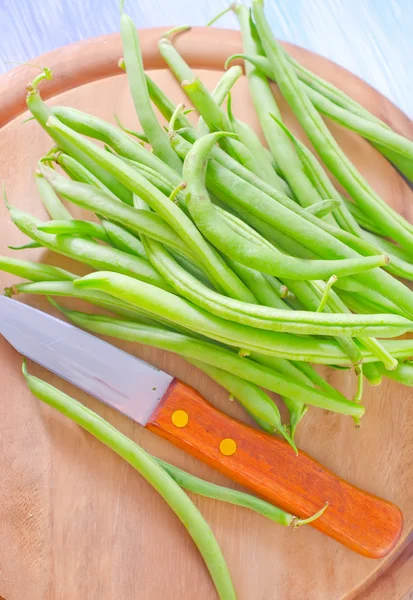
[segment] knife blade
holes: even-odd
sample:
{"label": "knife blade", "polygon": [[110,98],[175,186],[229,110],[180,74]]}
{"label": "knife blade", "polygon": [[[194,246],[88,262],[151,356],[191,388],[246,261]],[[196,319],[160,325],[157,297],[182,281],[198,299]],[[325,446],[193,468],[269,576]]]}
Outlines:
{"label": "knife blade", "polygon": [[217,410],[190,386],[96,337],[50,315],[12,299],[0,295],[0,332],[16,350],[154,432],[289,512],[303,518],[315,513],[328,501],[329,507],[320,518],[312,523],[314,527],[359,553],[369,557],[379,558],[389,553],[400,538],[403,522],[401,511],[393,504],[361,490],[344,481],[303,452],[296,456],[291,447],[280,439],[249,427]]}

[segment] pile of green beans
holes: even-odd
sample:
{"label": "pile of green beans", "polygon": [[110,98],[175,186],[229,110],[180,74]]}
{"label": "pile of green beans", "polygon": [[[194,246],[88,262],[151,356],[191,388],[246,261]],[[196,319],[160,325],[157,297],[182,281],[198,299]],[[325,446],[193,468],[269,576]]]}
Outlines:
{"label": "pile of green beans", "polygon": [[[344,153],[322,119],[323,114],[366,138],[413,182],[413,141],[401,136],[338,89],[298,64],[276,41],[264,14],[263,0],[252,0],[252,11],[242,5],[231,5],[240,23],[244,51],[227,59],[243,58],[250,92],[268,149],[249,125],[238,118],[231,99],[243,70],[238,66],[229,67],[211,93],[175,48],[172,35],[189,27],[176,27],[159,39],[159,51],[194,108],[177,107],[144,70],[138,32],[121,6],[122,67],[125,71],[141,132],[122,124],[124,115],[115,116],[117,126],[71,107],[45,105],[38,90],[41,82],[53,76],[47,67],[28,85],[27,105],[34,118],[52,139],[53,147],[37,164],[35,183],[49,221],[41,220],[12,206],[3,194],[10,218],[28,241],[8,247],[11,251],[43,248],[89,266],[94,271],[84,277],[50,265],[0,255],[0,269],[23,279],[5,290],[6,295],[43,294],[72,323],[96,334],[148,345],[179,354],[226,389],[265,432],[281,435],[297,452],[294,438],[298,425],[312,406],[351,417],[358,426],[366,408],[361,404],[364,380],[375,386],[387,377],[405,386],[413,386],[413,339],[392,339],[413,331],[413,292],[401,279],[413,280],[413,226],[389,207],[373,190]],[[185,523],[205,559],[221,598],[236,598],[223,557],[206,523],[180,488],[250,508],[283,525],[304,524],[312,519],[299,519],[249,495],[209,484],[149,455],[86,408],[23,370],[31,390],[41,399],[62,411],[130,462],[157,489]],[[321,160],[284,125],[269,80],[276,82]],[[348,369],[357,379],[353,399],[346,398],[311,365]],[[95,314],[60,307],[52,297],[74,298],[106,312]],[[279,408],[267,391],[277,393],[288,410],[289,422],[284,424]],[[344,198],[327,175],[327,167],[348,194]],[[73,218],[70,209],[72,203],[86,212],[83,218]],[[169,124],[157,119],[155,107]],[[199,117],[186,116],[195,109]]]}

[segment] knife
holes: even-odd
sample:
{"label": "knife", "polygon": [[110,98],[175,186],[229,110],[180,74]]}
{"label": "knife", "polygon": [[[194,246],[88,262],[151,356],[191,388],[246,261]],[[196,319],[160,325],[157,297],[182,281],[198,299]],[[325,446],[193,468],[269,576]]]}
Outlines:
{"label": "knife", "polygon": [[312,526],[357,552],[370,558],[379,558],[388,554],[396,544],[401,534],[404,519],[399,509],[391,503],[359,489],[341,479],[303,452],[296,455],[286,442],[250,427],[226,415],[212,406],[192,387],[96,337],[48,314],[5,296],[0,296],[0,332],[17,351],[139,423],[151,431],[214,467],[235,481],[249,488],[270,502],[303,519],[315,513],[328,501],[329,507],[320,518],[313,522]]}

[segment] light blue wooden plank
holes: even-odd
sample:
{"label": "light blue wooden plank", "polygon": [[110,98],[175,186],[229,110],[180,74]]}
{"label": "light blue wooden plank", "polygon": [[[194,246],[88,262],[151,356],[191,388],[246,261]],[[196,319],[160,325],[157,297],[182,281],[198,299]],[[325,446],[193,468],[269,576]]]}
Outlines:
{"label": "light blue wooden plank", "polygon": [[[412,117],[413,115],[413,43],[412,39],[413,19],[413,0],[268,0],[266,6],[268,16],[276,36],[317,52],[347,68],[378,89]],[[17,2],[10,0],[0,0],[0,73],[12,68],[8,61],[24,62],[52,49],[78,40],[117,31],[119,19],[118,1],[114,0],[23,0]],[[227,0],[126,0],[126,8],[135,20],[138,27],[147,27],[182,24],[203,25],[213,16],[228,5]],[[237,22],[233,14],[228,14],[219,23],[220,27],[237,28]]]}

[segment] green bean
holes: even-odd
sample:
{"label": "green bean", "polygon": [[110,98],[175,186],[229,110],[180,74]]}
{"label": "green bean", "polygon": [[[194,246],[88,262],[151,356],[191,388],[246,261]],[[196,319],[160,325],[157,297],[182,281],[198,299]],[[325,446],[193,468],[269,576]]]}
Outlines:
{"label": "green bean", "polygon": [[[248,393],[242,393],[240,378],[283,395],[305,399],[306,403],[316,406],[331,406],[334,411],[349,410],[351,415],[354,408],[361,417],[361,412],[355,409],[354,404],[341,395],[330,397],[328,393],[318,390],[304,383],[294,381],[279,372],[274,371],[247,358],[241,358],[238,354],[209,342],[193,339],[192,337],[140,324],[98,315],[87,315],[78,312],[63,310],[64,314],[75,324],[92,332],[121,339],[145,344],[177,353],[184,356],[190,361],[200,361],[205,364],[225,371],[236,377],[233,381],[233,393],[252,415],[261,419],[278,431],[280,426],[278,410],[272,400],[267,395],[261,396],[255,392],[248,397]],[[255,390],[251,387],[250,392]]]}
{"label": "green bean", "polygon": [[140,144],[143,145],[144,143],[148,143],[149,145],[149,141],[145,133],[137,131],[130,129],[123,125],[119,118],[115,113],[114,117],[117,124],[124,132],[138,139]]}
{"label": "green bean", "polygon": [[0,255],[0,270],[33,281],[46,281],[73,280],[79,277],[63,269],[53,266],[40,263],[22,260]]}
{"label": "green bean", "polygon": [[110,243],[110,239],[107,234],[103,226],[98,223],[90,221],[73,219],[71,220],[54,220],[38,225],[37,229],[42,232],[56,235],[63,234],[77,235],[83,237],[90,237],[101,240],[107,243]]}
{"label": "green bean", "polygon": [[406,316],[406,313],[391,302],[379,294],[375,293],[371,290],[368,290],[368,294],[359,291],[355,293],[352,290],[338,289],[337,292],[340,297],[352,311],[363,314],[367,314],[389,312],[402,316]]}
{"label": "green bean", "polygon": [[[238,65],[227,70],[220,79],[212,92],[212,97],[219,106],[223,103],[225,99],[236,82],[242,74],[242,69]],[[200,136],[204,135],[210,132],[210,129],[202,117],[200,117],[197,126],[197,131]]]}
{"label": "green bean", "polygon": [[28,242],[28,243],[18,246],[9,245],[8,248],[16,251],[28,249],[34,249],[43,247],[41,243],[37,242]]}
{"label": "green bean", "polygon": [[[213,159],[209,161],[206,179],[209,191],[236,210],[243,209],[243,218],[248,222],[248,214],[260,218],[280,231],[289,235],[315,252],[328,259],[359,256],[358,252],[346,245],[349,240],[356,244],[366,246],[363,241],[347,232],[334,227],[308,213],[289,198],[278,193],[270,186],[249,172],[249,176],[253,184],[237,175],[234,168],[226,168]],[[413,315],[412,304],[413,294],[405,285],[381,270],[363,273],[362,279],[356,276],[365,285],[384,294],[409,315]],[[178,134],[172,140],[175,148],[184,158],[191,148],[190,144]],[[232,161],[238,168],[243,169],[236,161]],[[216,147],[211,154],[215,157],[214,151],[220,150]],[[227,157],[227,161],[231,161],[231,157],[223,153]],[[344,238],[346,242],[341,241],[339,237]]]}
{"label": "green bean", "polygon": [[384,375],[389,378],[393,380],[408,386],[413,386],[413,361],[407,361],[399,364],[396,369],[392,371],[388,371],[379,365],[378,366],[381,375]]}
{"label": "green bean", "polygon": [[[149,95],[152,101],[167,121],[169,121],[175,109],[175,106],[154,81],[146,74],[146,83]],[[190,123],[182,113],[177,117],[177,123],[178,127],[186,127],[191,126]]]}
{"label": "green bean", "polygon": [[250,509],[279,524],[285,526],[297,527],[313,521],[318,518],[327,509],[327,504],[319,511],[314,516],[310,517],[311,521],[304,519],[300,519],[288,513],[269,503],[249,494],[236,490],[213,484],[190,474],[156,457],[153,457],[156,462],[183,488],[189,491],[205,497],[225,502]]}
{"label": "green bean", "polygon": [[384,235],[382,229],[375,223],[373,223],[357,205],[349,200],[347,198],[343,197],[347,207],[359,225],[364,229],[372,232],[380,236]]}
{"label": "green bean", "polygon": [[[131,204],[132,200],[131,192],[114,177],[97,164],[73,144],[66,140],[57,132],[49,132],[49,134],[59,147],[79,162],[101,181],[117,196],[124,202]],[[29,110],[42,127],[47,131],[46,127],[46,123],[49,117],[53,114],[50,108],[43,102],[36,85],[42,80],[38,79],[33,87],[32,83],[28,88],[27,103]],[[44,74],[43,79],[52,78]]]}
{"label": "green bean", "polygon": [[[124,164],[121,159],[111,155],[71,130],[55,118],[51,116],[48,122],[48,127],[58,129],[64,137],[73,141],[100,164],[130,187],[131,190],[151,206],[180,236],[197,257],[213,283],[230,295],[246,301],[256,301],[246,287],[229,268],[217,252],[207,244],[195,226],[178,207],[161,193],[145,179],[138,174],[130,167]],[[98,214],[104,214],[100,210]]]}
{"label": "green bean", "polygon": [[267,22],[263,10],[263,0],[253,0],[253,12],[258,31],[282,93],[289,103],[293,111],[302,125],[314,147],[326,165],[352,197],[355,202],[363,209],[370,218],[386,228],[390,235],[404,247],[413,249],[413,227],[405,219],[390,208],[375,192],[352,164],[338,145],[317,111],[301,88],[300,83],[295,74],[294,68],[290,65],[275,39]]}
{"label": "green bean", "polygon": [[35,177],[36,185],[41,197],[44,206],[49,216],[53,219],[69,220],[73,218],[70,213],[63,204],[48,181],[43,176],[40,172],[36,172]]}
{"label": "green bean", "polygon": [[369,384],[373,386],[379,385],[382,381],[381,374],[379,368],[380,363],[363,363],[363,373],[364,377],[368,380]]}
{"label": "green bean", "polygon": [[138,256],[142,258],[147,259],[146,253],[140,240],[127,230],[115,223],[113,223],[106,219],[101,218],[101,222],[110,240],[111,245],[124,252]]}
{"label": "green bean", "polygon": [[182,165],[180,160],[170,146],[167,134],[159,123],[152,108],[148,91],[146,86],[146,82],[138,34],[135,26],[132,20],[127,14],[122,11],[120,23],[120,28],[127,75],[131,94],[139,121],[153,149],[154,153],[160,157],[163,161],[179,173],[181,171]]}
{"label": "green bean", "polygon": [[192,502],[179,486],[156,461],[141,448],[117,430],[97,414],[51,385],[27,373],[25,363],[23,363],[23,374],[30,390],[35,396],[71,419],[124,459],[144,477],[169,505],[187,529],[204,559],[216,587],[219,597],[225,600],[236,599],[236,594],[224,558],[212,532],[201,514]]}
{"label": "green bean", "polygon": [[114,270],[131,276],[140,278],[166,289],[172,289],[146,259],[131,255],[111,247],[102,245],[87,239],[69,235],[53,235],[37,230],[42,222],[36,218],[13,207],[9,206],[9,213],[13,222],[20,230],[33,239],[41,242],[43,246],[58,253],[80,261],[98,269]]}

